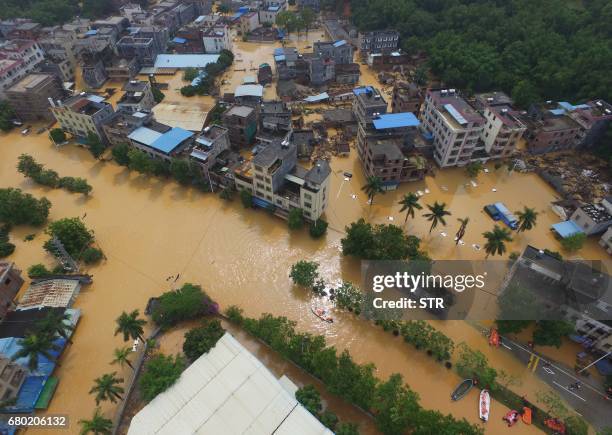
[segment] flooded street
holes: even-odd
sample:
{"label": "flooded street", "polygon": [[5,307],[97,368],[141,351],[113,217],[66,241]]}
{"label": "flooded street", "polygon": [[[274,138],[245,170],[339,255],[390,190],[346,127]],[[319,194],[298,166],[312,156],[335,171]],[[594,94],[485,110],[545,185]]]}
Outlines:
{"label": "flooded street", "polygon": [[[123,345],[121,338],[114,336],[115,319],[122,311],[143,310],[148,299],[170,289],[165,277],[181,274],[177,286],[185,282],[197,283],[224,308],[233,304],[240,305],[248,316],[256,317],[265,311],[298,321],[298,329],[325,335],[329,343],[340,349],[347,348],[358,362],[374,362],[382,379],[397,371],[420,396],[422,405],[478,424],[476,389],[460,402],[450,403],[450,393],[460,380],[456,373],[375,326],[342,312],[334,313],[335,323],[323,323],[310,312],[310,294],[293,286],[288,275],[292,264],[303,259],[319,262],[321,275],[328,281],[341,279],[360,283],[360,262],[341,256],[340,243],[345,226],[361,217],[375,223],[404,223],[398,202],[406,192],[427,191],[420,203],[445,202],[452,215],[447,220],[448,228],[439,227],[428,235],[429,223],[420,215],[406,224],[407,232],[423,238],[423,248],[435,259],[484,259],[485,252],[474,249],[472,244],[484,245],[483,232],[491,229],[494,223],[482,210],[483,205],[502,200],[511,211],[534,206],[540,213],[536,229],[516,236],[507,252],[520,251],[528,244],[557,251],[561,248],[548,229],[559,220],[548,207],[556,194],[535,174],[508,173],[505,169],[495,171],[490,164],[488,174],[480,174],[474,188],[463,169],[446,169],[420,182],[403,184],[399,190],[376,196],[371,208],[361,188],[365,181],[354,148],[349,157],[332,159],[331,199],[325,216],[331,227],[323,240],[312,240],[306,231],[290,233],[285,222],[262,210],[244,210],[238,198],[231,202],[158,178],[141,176],[117,165],[94,160],[87,150],[71,145],[56,150],[45,134],[22,136],[17,130],[0,136],[0,187],[18,187],[36,196],[47,196],[53,205],[50,220],[86,215],[85,223],[95,231],[97,241],[108,260],[88,270],[94,277],[94,284],[83,289],[74,306],[83,312],[71,346],[65,351],[56,374],[61,380],[47,413],[69,413],[71,422],[70,433],[78,433],[77,420],[90,417],[96,404],[88,392],[95,377],[121,368],[110,365],[113,349]],[[489,347],[480,333],[464,321],[437,322],[432,323],[458,343],[464,341],[486,353],[494,367],[524,379],[514,390],[534,401],[536,392],[548,388],[517,361]],[[62,176],[85,177],[94,188],[90,197],[42,188],[23,178],[15,169],[19,154],[26,152]],[[249,68],[264,62],[272,63],[272,50],[281,44],[259,44],[234,41],[237,61],[231,68],[248,70],[228,73],[221,91],[232,92],[245,76],[257,74]],[[11,258],[23,270],[36,263],[52,264],[52,259],[41,249],[46,237],[41,229],[18,227],[11,232],[11,240],[17,247]],[[181,72],[171,76],[157,76],[157,80],[170,83],[164,103],[195,104],[210,108],[215,103],[212,97],[183,98],[178,91],[184,84]],[[509,433],[531,434],[539,431],[533,426],[518,425],[508,430],[500,419],[508,410],[495,401],[486,430],[490,434]],[[576,257],[604,260],[611,268],[610,258],[591,237]],[[456,247],[452,239],[458,226],[456,219],[470,216],[464,246]],[[287,45],[307,46],[324,35],[313,29],[307,38],[293,34]],[[164,338],[163,348],[177,352],[182,346],[182,331],[178,330]],[[101,407],[110,414],[116,406],[105,402]],[[275,97],[273,86],[265,89],[265,98]],[[23,242],[25,235],[37,232],[34,241]],[[344,181],[344,171],[354,175],[350,181]],[[373,76],[361,79],[373,85]]]}

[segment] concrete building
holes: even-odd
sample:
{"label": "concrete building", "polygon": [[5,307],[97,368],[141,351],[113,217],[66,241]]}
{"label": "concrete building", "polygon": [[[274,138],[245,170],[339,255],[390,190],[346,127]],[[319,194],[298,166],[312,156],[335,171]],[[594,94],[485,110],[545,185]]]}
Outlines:
{"label": "concrete building", "polygon": [[403,53],[399,51],[384,52],[372,53],[368,53],[367,58],[367,64],[371,67],[377,70],[386,70],[391,69],[395,66],[400,65],[405,65],[410,63],[412,59],[410,55],[406,53]]}
{"label": "concrete building", "polygon": [[7,90],[6,94],[9,102],[17,115],[21,120],[28,121],[36,121],[41,120],[50,121],[54,119],[50,109],[50,104],[48,99],[57,100],[61,100],[64,96],[64,92],[62,83],[58,77],[54,75],[37,73],[31,73]]}
{"label": "concrete building", "polygon": [[47,56],[42,63],[39,64],[38,70],[41,72],[50,74],[54,75],[59,78],[63,82],[70,82],[74,81],[75,77],[75,65],[71,60],[67,59],[54,58]]}
{"label": "concrete building", "polygon": [[242,35],[246,35],[259,27],[260,27],[259,14],[257,11],[253,11],[247,13],[240,16],[240,31]]}
{"label": "concrete building", "polygon": [[302,59],[302,55],[300,55],[295,47],[285,47],[283,48],[278,48],[274,49],[275,70],[279,80],[293,80],[302,81],[306,79],[308,75],[309,67],[308,63]]}
{"label": "concrete building", "polygon": [[258,152],[251,161],[245,162],[243,166],[235,170],[235,182],[238,189],[245,189],[252,193],[254,205],[272,210],[280,217],[287,218],[289,211],[295,208],[303,209],[303,215],[309,222],[317,219],[324,213],[329,197],[329,181],[332,170],[326,161],[317,161],[311,169],[307,170],[297,164],[297,145],[291,142],[288,134],[284,139],[275,139],[267,143],[260,143]]}
{"label": "concrete building", "polygon": [[602,236],[599,242],[600,246],[601,246],[605,249],[607,253],[612,255],[612,226],[610,226],[607,230]]}
{"label": "concrete building", "polygon": [[599,204],[586,204],[577,208],[575,212],[571,215],[570,220],[577,224],[586,235],[592,235],[604,232],[612,225],[612,201],[606,200]]}
{"label": "concrete building", "polygon": [[82,93],[60,101],[51,103],[51,111],[63,130],[73,135],[79,140],[86,140],[89,133],[97,134],[102,142],[106,141],[102,126],[113,114],[114,110],[111,104],[105,101],[104,98],[90,94]]}
{"label": "concrete building", "polygon": [[116,48],[120,57],[131,58],[137,58],[141,66],[153,66],[155,62],[156,58],[159,53],[153,38],[136,38],[129,36],[125,36],[117,42]]}
{"label": "concrete building", "polygon": [[360,73],[360,69],[358,63],[351,63],[347,64],[335,64],[335,82],[339,84],[354,84],[359,81]]}
{"label": "concrete building", "polygon": [[140,68],[138,61],[134,58],[129,59],[125,58],[114,58],[112,62],[108,63],[103,67],[110,80],[123,81],[130,80],[137,76]]}
{"label": "concrete building", "polygon": [[223,50],[232,50],[232,44],[230,30],[227,25],[219,25],[212,28],[205,29],[202,31],[202,35],[205,53],[219,53]]}
{"label": "concrete building", "polygon": [[134,147],[144,152],[151,157],[170,161],[171,158],[175,157],[188,148],[193,142],[194,133],[178,127],[172,127],[152,121],[148,126],[139,127],[128,135],[129,143]]}
{"label": "concrete building", "polygon": [[329,42],[324,42],[318,41],[313,44],[313,53],[325,59],[332,59],[337,64],[349,64],[353,63],[353,47],[345,40],[339,40],[341,41]]}
{"label": "concrete building", "polygon": [[525,136],[527,142],[528,150],[533,154],[539,154],[576,148],[581,143],[584,136],[583,127],[568,115],[565,109],[561,108],[556,104],[548,101],[546,104],[532,106],[523,120],[527,128]]}
{"label": "concrete building", "polygon": [[376,88],[369,86],[356,88],[353,91],[353,106],[352,104],[353,113],[358,123],[364,127],[364,129],[368,129],[372,127],[374,118],[380,115],[387,113],[387,103],[384,98]]}
{"label": "concrete building", "polygon": [[14,307],[14,301],[16,296],[24,282],[23,278],[21,276],[21,270],[17,269],[14,263],[0,262],[0,321],[5,317],[9,309]]}
{"label": "concrete building", "polygon": [[358,47],[361,52],[372,52],[374,53],[396,51],[399,45],[399,32],[392,30],[377,30],[379,31],[364,32],[360,32],[358,38]]}
{"label": "concrete building", "polygon": [[119,110],[131,113],[145,111],[150,111],[155,104],[155,101],[149,81],[130,80],[122,88],[124,94],[117,103],[117,110]]}
{"label": "concrete building", "polygon": [[67,308],[71,307],[80,291],[81,285],[78,279],[49,279],[32,283],[21,297],[17,306],[16,310],[21,311],[33,309],[41,309],[46,307],[53,308]]}
{"label": "concrete building", "polygon": [[520,112],[514,109],[512,105],[512,101],[508,96],[501,92],[494,92],[490,93],[476,95],[476,107],[482,107],[481,112],[486,121],[480,137],[484,144],[484,149],[488,157],[493,159],[500,158],[505,158],[511,155],[517,147],[526,129],[526,127],[521,120]]}
{"label": "concrete building", "polygon": [[228,128],[229,139],[232,147],[236,150],[249,145],[253,143],[257,129],[257,115],[256,111],[253,107],[245,106],[235,105],[222,114],[223,125]]}
{"label": "concrete building", "polygon": [[27,370],[22,366],[3,356],[0,356],[0,403],[6,403],[16,399],[20,389],[27,375]]}
{"label": "concrete building", "polygon": [[287,131],[291,130],[292,122],[292,115],[291,111],[287,105],[280,101],[264,101],[259,108],[260,129],[271,131]]}
{"label": "concrete building", "polygon": [[409,82],[401,81],[394,84],[392,96],[391,108],[393,113],[410,112],[417,114],[420,112],[420,108],[424,99],[424,95],[420,88],[415,83]]}
{"label": "concrete building", "polygon": [[153,121],[153,117],[152,113],[137,112],[131,113],[120,111],[116,111],[103,125],[103,131],[107,140],[110,145],[116,145],[129,142],[127,138],[129,134],[138,128],[147,125]]}
{"label": "concrete building", "polygon": [[219,125],[213,124],[205,128],[200,136],[194,141],[194,145],[189,154],[190,160],[200,168],[204,176],[208,177],[210,171],[217,161],[217,157],[224,151],[230,149],[230,145],[228,129]]}
{"label": "concrete building", "polygon": [[259,22],[262,24],[267,24],[274,25],[276,22],[276,18],[280,12],[284,11],[280,6],[274,5],[266,6],[259,10]]}
{"label": "concrete building", "polygon": [[234,94],[234,98],[237,104],[246,105],[256,107],[262,102],[263,98],[263,86],[258,84],[244,84],[237,87]]}
{"label": "concrete building", "polygon": [[464,166],[470,162],[477,147],[486,120],[453,89],[428,90],[420,113],[421,129],[424,136],[433,140],[434,148],[434,159],[440,167]]}
{"label": "concrete building", "polygon": [[309,80],[311,85],[320,86],[335,79],[335,63],[332,59],[314,55],[312,56],[304,57],[309,67]]}
{"label": "concrete building", "polygon": [[0,99],[5,99],[7,90],[15,83],[37,68],[44,59],[44,54],[37,42],[30,40],[11,40],[0,46]]}
{"label": "concrete building", "polygon": [[580,125],[582,130],[577,147],[590,147],[597,143],[600,138],[605,132],[609,124],[612,120],[612,105],[601,99],[598,100],[590,101],[584,104],[575,105],[565,102],[560,102],[559,106],[565,110],[568,116]]}

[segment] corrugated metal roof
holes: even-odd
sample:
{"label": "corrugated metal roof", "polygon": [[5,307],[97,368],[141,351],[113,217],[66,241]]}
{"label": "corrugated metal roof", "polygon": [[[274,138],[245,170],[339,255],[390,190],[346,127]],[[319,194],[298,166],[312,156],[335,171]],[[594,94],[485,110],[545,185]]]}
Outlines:
{"label": "corrugated metal roof", "polygon": [[347,44],[346,40],[340,40],[333,43],[334,48],[335,47],[339,47]]}
{"label": "corrugated metal roof", "polygon": [[304,100],[306,102],[316,102],[323,101],[329,99],[329,96],[327,92],[323,92],[323,93],[317,95],[311,96],[306,97]]}
{"label": "corrugated metal roof", "polygon": [[130,139],[148,146],[151,146],[161,135],[161,133],[146,127],[139,127],[127,136]]}
{"label": "corrugated metal roof", "polygon": [[254,434],[333,435],[331,431],[323,426],[317,419],[298,403],[293,394],[285,389],[288,380],[278,381],[266,367],[227,332],[209,353],[202,356],[186,369],[174,385],[154,399],[133,417],[127,434],[134,435],[157,433],[179,434],[221,434],[228,435],[249,433]]}
{"label": "corrugated metal roof", "polygon": [[235,93],[235,97],[249,96],[258,97],[263,97],[263,86],[256,84],[244,84],[246,85],[241,85],[236,88]]}
{"label": "corrugated metal roof", "polygon": [[171,152],[183,142],[194,135],[194,133],[188,131],[178,127],[175,127],[165,133],[158,138],[151,146],[153,148],[159,151],[163,152],[167,154]]}
{"label": "corrugated metal roof", "polygon": [[573,221],[569,220],[555,224],[553,224],[552,227],[557,234],[561,237],[566,238],[575,234],[583,233],[583,230]]}
{"label": "corrugated metal roof", "polygon": [[178,37],[174,37],[173,40],[174,43],[184,44],[186,41],[186,39],[184,38]]}
{"label": "corrugated metal roof", "polygon": [[218,61],[219,55],[207,54],[161,54],[157,56],[154,67],[159,68],[203,68],[210,63]]}
{"label": "corrugated metal roof", "polygon": [[420,123],[414,114],[410,112],[403,112],[401,113],[383,114],[379,116],[379,118],[373,120],[374,127],[379,130],[382,129],[396,128],[407,127],[417,127]]}

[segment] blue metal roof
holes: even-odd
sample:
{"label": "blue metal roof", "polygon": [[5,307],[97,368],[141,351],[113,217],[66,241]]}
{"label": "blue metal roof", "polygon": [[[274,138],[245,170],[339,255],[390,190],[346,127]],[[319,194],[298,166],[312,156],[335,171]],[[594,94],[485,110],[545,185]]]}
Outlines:
{"label": "blue metal roof", "polygon": [[168,154],[178,147],[181,143],[194,135],[193,133],[178,127],[175,127],[163,134],[149,146],[161,152]]}
{"label": "blue metal roof", "polygon": [[552,109],[548,111],[554,115],[558,116],[566,114],[564,109]]}
{"label": "blue metal roof", "polygon": [[161,133],[146,127],[139,127],[127,136],[130,139],[148,146],[151,146],[161,135]]}
{"label": "blue metal roof", "polygon": [[324,92],[317,95],[311,96],[306,97],[304,100],[306,102],[317,102],[326,100],[330,97],[329,96],[327,92]]}
{"label": "blue metal roof", "polygon": [[267,11],[276,12],[280,10],[280,6],[269,6]]}
{"label": "blue metal roof", "polygon": [[285,55],[284,54],[282,55],[275,55],[274,58],[276,62],[285,61],[286,59]]}
{"label": "blue metal roof", "polygon": [[373,92],[373,87],[369,86],[366,86],[362,87],[354,88],[353,91],[354,95],[359,95],[368,92]]}
{"label": "blue metal roof", "polygon": [[553,229],[561,238],[566,238],[575,234],[579,233],[583,233],[583,230],[573,221],[570,220],[551,225]]}
{"label": "blue metal roof", "polygon": [[333,43],[334,48],[335,47],[339,47],[347,44],[348,43],[344,40],[340,40]]}
{"label": "blue metal roof", "polygon": [[[10,359],[22,349],[22,347],[20,343],[21,339],[12,337],[0,338],[0,354],[5,356]],[[56,365],[54,361],[49,359],[42,354],[38,354],[38,365],[36,370],[32,374],[36,375],[49,376],[53,371]],[[66,340],[63,338],[58,338],[53,341],[59,350],[50,350],[49,355],[53,358],[58,358],[66,344]],[[15,362],[20,365],[27,367],[29,361],[28,357],[17,358]]]}
{"label": "blue metal roof", "polygon": [[173,37],[173,42],[176,43],[182,44],[186,43],[186,39],[185,38],[175,37],[174,39]]}
{"label": "blue metal roof", "polygon": [[409,112],[404,112],[402,113],[382,114],[378,118],[373,120],[374,127],[378,130],[385,129],[407,127],[415,127],[419,126],[420,122],[413,113]]}
{"label": "blue metal roof", "polygon": [[98,30],[94,29],[90,29],[92,30],[88,30],[85,34],[87,36],[92,36],[97,34],[98,32]]}
{"label": "blue metal roof", "polygon": [[273,55],[274,54],[275,55],[283,55],[284,53],[284,49],[282,48],[276,48],[275,47]]}

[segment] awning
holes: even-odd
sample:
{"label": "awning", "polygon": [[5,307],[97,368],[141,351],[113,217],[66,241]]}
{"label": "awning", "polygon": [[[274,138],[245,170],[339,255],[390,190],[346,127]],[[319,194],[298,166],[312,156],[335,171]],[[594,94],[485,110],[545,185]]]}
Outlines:
{"label": "awning", "polygon": [[579,233],[583,233],[583,230],[573,221],[569,220],[552,225],[552,229],[562,238],[566,238]]}

